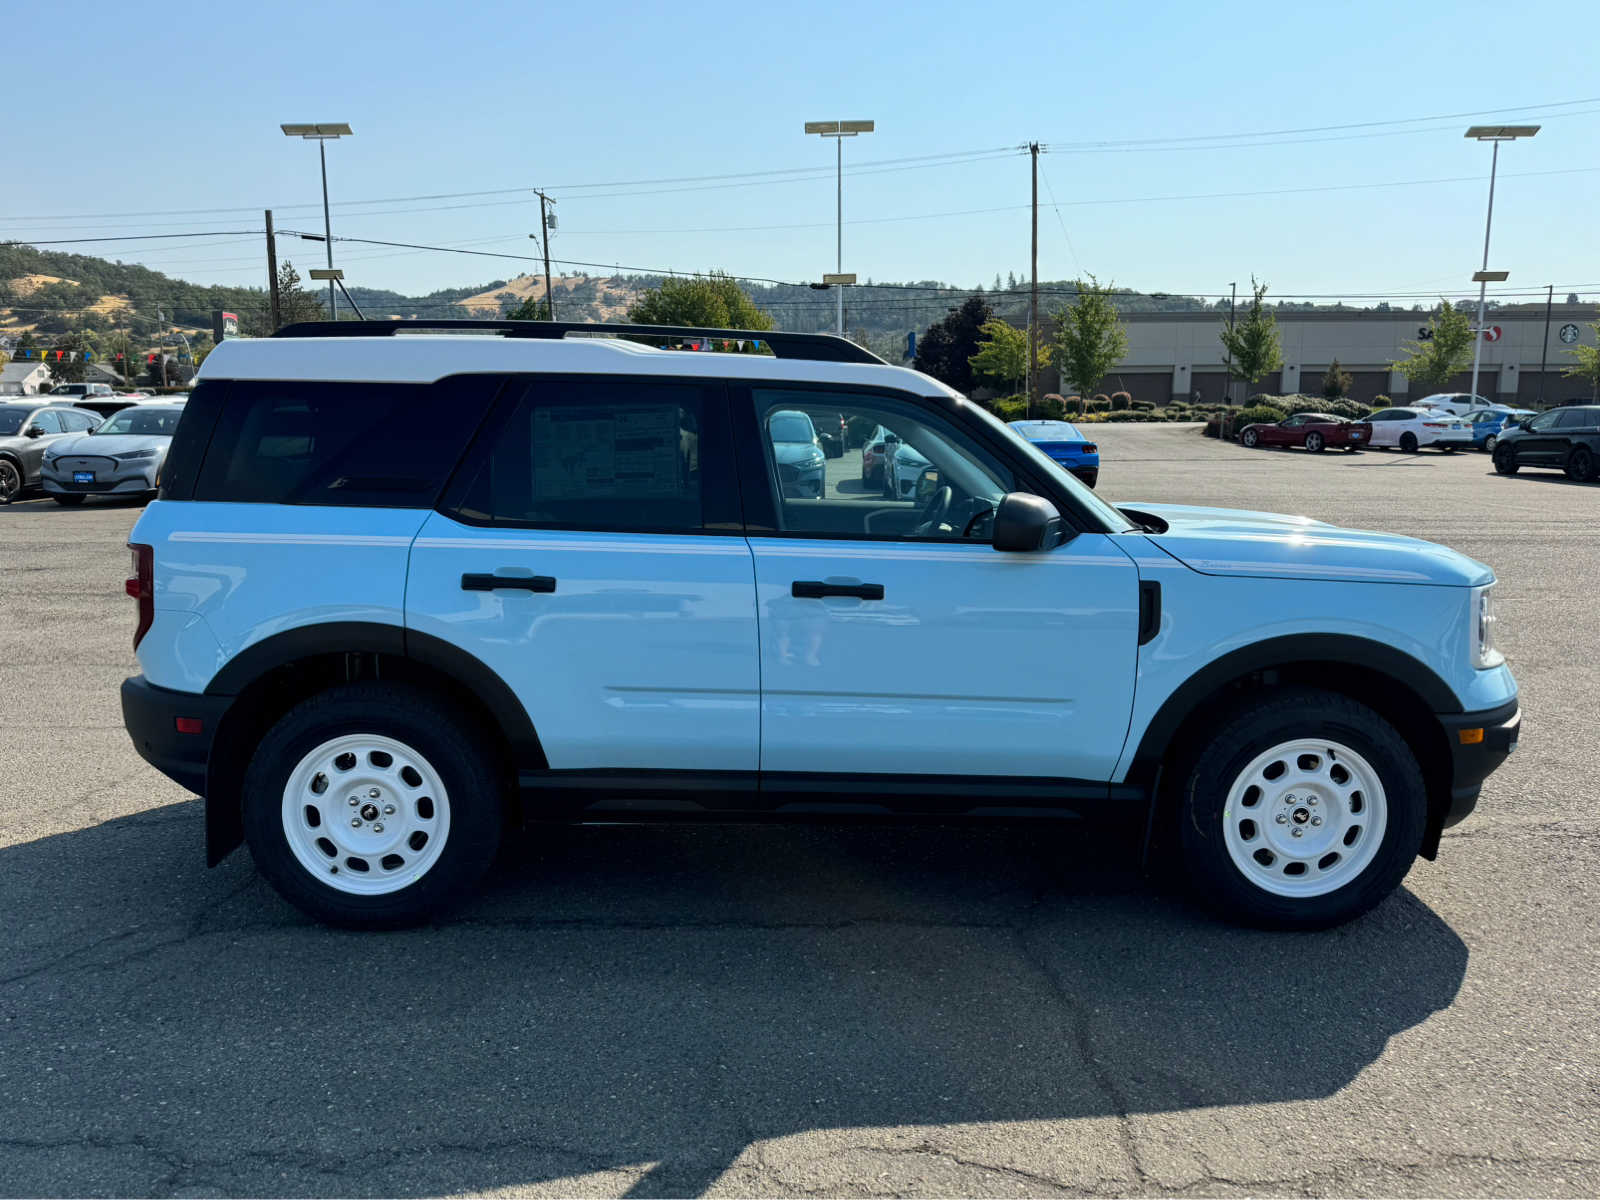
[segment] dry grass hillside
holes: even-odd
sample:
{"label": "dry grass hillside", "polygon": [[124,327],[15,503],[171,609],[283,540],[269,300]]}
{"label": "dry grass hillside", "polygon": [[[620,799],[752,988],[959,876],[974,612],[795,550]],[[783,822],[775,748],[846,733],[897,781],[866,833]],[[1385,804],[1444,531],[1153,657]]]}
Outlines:
{"label": "dry grass hillside", "polygon": [[[591,318],[604,321],[621,319],[641,292],[621,279],[586,276],[556,276],[554,289],[559,316],[563,298],[581,299],[592,313]],[[544,294],[545,278],[541,273],[516,276],[500,287],[456,301],[459,305],[483,316],[494,316],[501,311],[501,298],[508,294],[515,296],[518,302],[530,298],[541,298]]]}

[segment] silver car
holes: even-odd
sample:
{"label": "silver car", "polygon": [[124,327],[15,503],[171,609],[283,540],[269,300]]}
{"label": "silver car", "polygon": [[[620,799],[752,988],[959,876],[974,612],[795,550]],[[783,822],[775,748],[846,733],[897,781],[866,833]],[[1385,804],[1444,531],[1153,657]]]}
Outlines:
{"label": "silver car", "polygon": [[0,399],[0,504],[8,503],[28,487],[38,482],[43,455],[55,443],[94,429],[102,420],[97,414],[41,398],[18,397],[14,400]]}
{"label": "silver car", "polygon": [[181,403],[155,402],[132,405],[113,414],[91,434],[61,439],[45,450],[41,474],[42,487],[58,503],[65,506],[80,505],[87,495],[144,495],[156,490],[159,473],[184,408]]}

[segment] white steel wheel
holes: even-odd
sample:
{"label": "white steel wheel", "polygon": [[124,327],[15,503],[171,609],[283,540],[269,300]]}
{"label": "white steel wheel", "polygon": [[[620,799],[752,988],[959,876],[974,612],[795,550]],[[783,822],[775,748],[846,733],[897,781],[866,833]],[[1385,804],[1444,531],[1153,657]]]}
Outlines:
{"label": "white steel wheel", "polygon": [[1279,897],[1304,898],[1326,896],[1358,878],[1379,852],[1388,824],[1388,802],[1379,774],[1366,759],[1345,745],[1326,739],[1301,739],[1283,742],[1254,757],[1234,778],[1222,810],[1223,838],[1228,854],[1243,877],[1254,886]]}
{"label": "white steel wheel", "polygon": [[450,799],[439,772],[422,754],[399,740],[384,735],[357,733],[326,740],[301,758],[289,776],[282,793],[282,829],[293,856],[310,875],[337,891],[365,897],[396,893],[425,877],[444,851],[450,832]]}

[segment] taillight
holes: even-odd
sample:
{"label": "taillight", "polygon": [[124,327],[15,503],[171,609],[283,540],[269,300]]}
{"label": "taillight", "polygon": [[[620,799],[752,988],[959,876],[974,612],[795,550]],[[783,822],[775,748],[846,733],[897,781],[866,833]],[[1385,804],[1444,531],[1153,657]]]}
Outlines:
{"label": "taillight", "polygon": [[153,597],[153,547],[146,544],[128,543],[132,556],[132,576],[125,581],[125,592],[137,601],[137,622],[133,643],[135,650],[153,625],[154,612]]}
{"label": "taillight", "polygon": [[1097,454],[1098,450],[1098,446],[1094,443],[1086,443],[1082,446],[1081,453],[1088,454]]}

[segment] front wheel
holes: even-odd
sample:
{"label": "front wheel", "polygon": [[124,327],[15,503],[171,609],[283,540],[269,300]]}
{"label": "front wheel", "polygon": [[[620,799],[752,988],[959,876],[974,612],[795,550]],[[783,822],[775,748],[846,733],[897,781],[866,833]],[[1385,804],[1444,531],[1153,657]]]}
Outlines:
{"label": "front wheel", "polygon": [[1373,710],[1346,696],[1309,688],[1270,692],[1219,720],[1188,774],[1181,797],[1181,844],[1191,880],[1202,898],[1236,921],[1273,928],[1318,929],[1343,923],[1375,907],[1399,885],[1420,850],[1427,810],[1425,785],[1414,753],[1393,727]]}
{"label": "front wheel", "polygon": [[284,898],[318,920],[354,928],[391,928],[412,924],[444,911],[481,878],[493,859],[501,837],[503,787],[489,752],[448,707],[421,690],[401,686],[363,683],[332,688],[296,705],[265,734],[246,769],[243,790],[243,829],[257,866]]}
{"label": "front wheel", "polygon": [[19,495],[23,487],[22,476],[16,464],[8,459],[0,458],[0,505],[8,504]]}
{"label": "front wheel", "polygon": [[1497,473],[1508,476],[1516,474],[1519,468],[1514,447],[1507,445],[1496,446],[1493,456],[1493,464]]}
{"label": "front wheel", "polygon": [[1402,434],[1399,440],[1399,448],[1406,453],[1417,453],[1419,446],[1418,440],[1414,434],[1409,432]]}
{"label": "front wheel", "polygon": [[1587,447],[1580,445],[1573,448],[1568,457],[1565,467],[1565,472],[1568,478],[1581,483],[1589,482],[1595,478],[1595,457]]}
{"label": "front wheel", "polygon": [[1317,432],[1311,432],[1306,435],[1305,448],[1309,451],[1315,453],[1320,453],[1324,451],[1326,447],[1325,439],[1323,435]]}
{"label": "front wheel", "polygon": [[1253,429],[1246,429],[1240,436],[1241,443],[1247,448],[1256,448],[1259,443],[1259,435],[1257,431]]}

